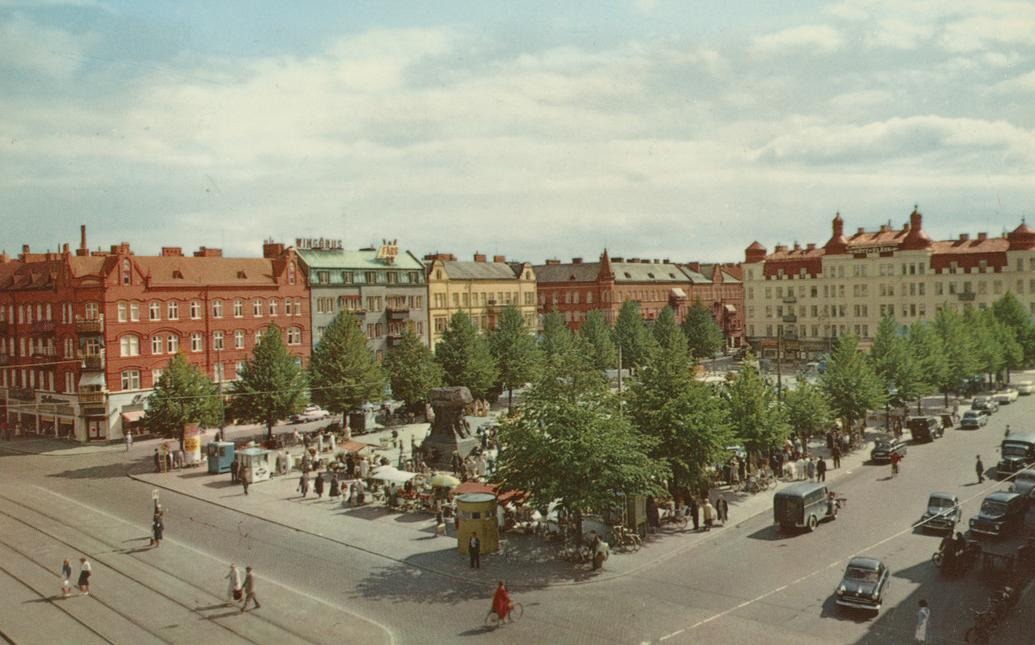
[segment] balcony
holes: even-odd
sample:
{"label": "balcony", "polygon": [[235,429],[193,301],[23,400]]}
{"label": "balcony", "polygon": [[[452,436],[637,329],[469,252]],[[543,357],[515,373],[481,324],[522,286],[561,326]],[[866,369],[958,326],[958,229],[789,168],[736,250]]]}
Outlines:
{"label": "balcony", "polygon": [[961,292],[957,294],[959,300],[963,302],[970,302],[974,301],[976,296],[975,292],[971,292]]}
{"label": "balcony", "polygon": [[90,319],[82,318],[77,318],[75,322],[75,326],[78,334],[102,334],[104,330],[103,318]]}
{"label": "balcony", "polygon": [[104,371],[105,366],[104,354],[81,354],[79,357],[82,362],[82,369],[85,371]]}
{"label": "balcony", "polygon": [[367,312],[365,309],[359,308],[361,309],[345,309],[344,311],[352,315],[358,319],[361,320],[366,316]]}
{"label": "balcony", "polygon": [[105,399],[105,392],[101,391],[88,391],[80,390],[78,395],[80,404],[103,404]]}
{"label": "balcony", "polygon": [[782,302],[785,304],[793,304],[797,303],[797,298],[794,296],[785,296],[787,297],[783,297]]}
{"label": "balcony", "polygon": [[782,318],[783,322],[788,323],[796,323],[797,321],[797,315],[793,314],[787,314],[789,315],[784,315]]}
{"label": "balcony", "polygon": [[390,321],[403,321],[408,320],[410,311],[408,307],[402,306],[404,307],[388,307],[387,310],[388,316]]}
{"label": "balcony", "polygon": [[56,325],[55,321],[51,320],[49,321],[37,321],[32,323],[30,333],[34,335],[53,335],[56,329]]}
{"label": "balcony", "polygon": [[57,351],[53,348],[44,348],[40,349],[34,350],[31,357],[34,363],[46,363],[55,361],[57,358]]}

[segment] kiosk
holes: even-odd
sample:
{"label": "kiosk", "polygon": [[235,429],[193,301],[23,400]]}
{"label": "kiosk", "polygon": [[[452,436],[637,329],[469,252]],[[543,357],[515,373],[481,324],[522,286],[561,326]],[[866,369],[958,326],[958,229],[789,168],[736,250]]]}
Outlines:
{"label": "kiosk", "polygon": [[206,449],[208,468],[208,472],[212,474],[217,474],[226,473],[230,471],[235,454],[235,445],[231,442],[213,442],[207,444]]}
{"label": "kiosk", "polygon": [[481,555],[497,551],[499,538],[498,530],[496,504],[496,496],[489,493],[468,493],[459,495],[455,498],[458,517],[458,531],[457,535],[459,552],[464,555],[468,554],[468,544],[471,533],[476,533],[480,541],[480,549]]}
{"label": "kiosk", "polygon": [[237,455],[242,468],[242,477],[250,484],[262,481],[268,480],[273,472],[275,453],[269,450],[251,447],[237,452]]}

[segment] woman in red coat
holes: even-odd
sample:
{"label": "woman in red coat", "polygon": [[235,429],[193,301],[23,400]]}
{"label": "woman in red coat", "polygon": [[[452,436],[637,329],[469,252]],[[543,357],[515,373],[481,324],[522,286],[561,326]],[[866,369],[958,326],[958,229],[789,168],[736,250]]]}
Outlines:
{"label": "woman in red coat", "polygon": [[505,586],[505,581],[500,580],[494,595],[492,606],[492,611],[499,616],[500,621],[508,620],[509,614],[513,606],[508,592]]}

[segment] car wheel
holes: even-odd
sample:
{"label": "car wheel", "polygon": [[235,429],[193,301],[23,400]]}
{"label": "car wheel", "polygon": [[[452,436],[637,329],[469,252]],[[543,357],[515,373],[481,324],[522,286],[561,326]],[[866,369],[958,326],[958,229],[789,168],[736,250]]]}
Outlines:
{"label": "car wheel", "polygon": [[814,531],[818,524],[818,521],[815,515],[810,515],[808,522],[808,529],[810,532]]}

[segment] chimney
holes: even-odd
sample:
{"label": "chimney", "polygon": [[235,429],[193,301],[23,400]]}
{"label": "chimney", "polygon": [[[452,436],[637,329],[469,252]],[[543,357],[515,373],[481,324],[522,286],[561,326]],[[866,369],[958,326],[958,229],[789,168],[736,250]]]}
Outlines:
{"label": "chimney", "polygon": [[209,248],[204,246],[200,246],[198,250],[193,253],[194,257],[222,257],[222,250],[217,248]]}
{"label": "chimney", "polygon": [[969,234],[965,233],[963,233],[959,235],[959,240],[960,242],[964,242],[969,240]]}
{"label": "chimney", "polygon": [[817,244],[813,243],[809,243],[805,246],[807,251],[811,251],[815,250]]}
{"label": "chimney", "polygon": [[691,270],[699,273],[701,271],[701,267],[700,262],[694,261],[696,262],[688,262],[687,267]]}
{"label": "chimney", "polygon": [[583,258],[579,257],[573,257],[571,261],[572,264],[577,265],[582,264],[583,262]]}
{"label": "chimney", "polygon": [[890,225],[888,224],[882,224],[879,229],[880,233],[885,233],[889,231],[890,229]]}
{"label": "chimney", "polygon": [[856,235],[861,235],[865,233],[864,227],[859,227],[858,226]]}
{"label": "chimney", "polygon": [[89,256],[89,250],[87,244],[86,224],[82,224],[80,228],[81,228],[81,239],[79,247],[76,252],[77,256]]}
{"label": "chimney", "polygon": [[494,255],[493,258],[493,262],[496,263],[506,263],[506,257],[503,255]]}
{"label": "chimney", "polygon": [[474,262],[476,262],[485,263],[487,260],[487,256],[484,254],[478,253],[476,252],[473,257]]}
{"label": "chimney", "polygon": [[30,245],[26,244],[22,244],[22,254],[27,256],[30,252]]}
{"label": "chimney", "polygon": [[775,247],[774,252],[778,253],[782,253],[787,252],[788,248],[786,245],[781,244],[777,244]]}
{"label": "chimney", "polygon": [[263,259],[273,259],[277,258],[283,254],[285,250],[285,245],[282,243],[276,242],[272,239],[267,239],[263,244]]}
{"label": "chimney", "polygon": [[793,246],[794,251],[801,251],[801,247],[800,243],[796,241],[794,244],[794,248]]}
{"label": "chimney", "polygon": [[983,241],[987,239],[988,239],[987,232],[981,232],[977,233],[977,240],[979,241]]}
{"label": "chimney", "polygon": [[64,243],[62,247],[62,253],[66,255],[70,253],[70,244],[68,243]]}
{"label": "chimney", "polygon": [[662,263],[666,264],[670,264],[670,258],[663,258]]}

